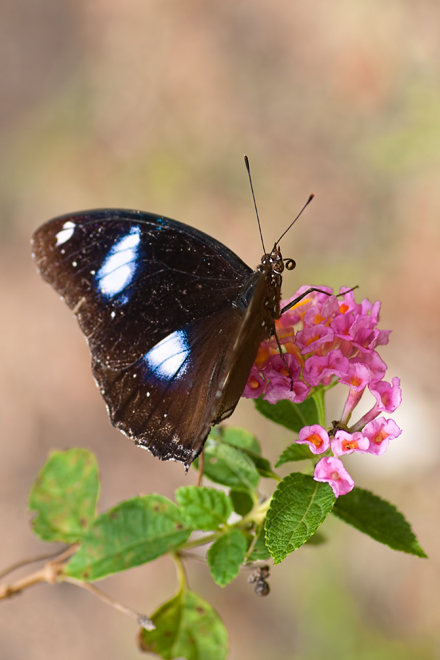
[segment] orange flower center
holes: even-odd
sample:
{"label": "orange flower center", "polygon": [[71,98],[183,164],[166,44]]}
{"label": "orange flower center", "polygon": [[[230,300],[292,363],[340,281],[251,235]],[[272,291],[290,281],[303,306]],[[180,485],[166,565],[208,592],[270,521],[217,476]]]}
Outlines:
{"label": "orange flower center", "polygon": [[312,343],[316,341],[320,338],[317,333],[314,335],[309,337],[309,338],[306,342],[306,346],[308,346]]}
{"label": "orange flower center", "polygon": [[343,442],[342,440],[342,446],[343,446],[345,450],[356,449],[358,448],[358,442],[353,440],[349,441],[348,440],[344,440]]}
{"label": "orange flower center", "polygon": [[307,440],[312,443],[318,448],[322,447],[323,441],[320,435],[316,433],[314,433],[309,436],[308,436]]}

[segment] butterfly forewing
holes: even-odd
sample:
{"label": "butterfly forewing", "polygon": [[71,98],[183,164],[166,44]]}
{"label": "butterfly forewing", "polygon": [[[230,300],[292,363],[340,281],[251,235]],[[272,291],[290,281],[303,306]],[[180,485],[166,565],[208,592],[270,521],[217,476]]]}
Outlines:
{"label": "butterfly forewing", "polygon": [[[174,458],[189,464],[199,451],[212,423],[233,410],[242,391],[259,343],[255,337],[250,357],[245,358],[245,376],[241,375],[238,396],[229,383],[231,374],[240,360],[247,333],[245,323],[254,289],[263,277],[254,272],[228,248],[202,232],[167,218],[135,211],[105,209],[64,216],[46,223],[33,236],[34,257],[42,276],[59,292],[76,315],[90,346],[93,372],[109,409],[112,422],[128,435],[163,459]],[[229,395],[225,399],[222,394],[225,387]]]}

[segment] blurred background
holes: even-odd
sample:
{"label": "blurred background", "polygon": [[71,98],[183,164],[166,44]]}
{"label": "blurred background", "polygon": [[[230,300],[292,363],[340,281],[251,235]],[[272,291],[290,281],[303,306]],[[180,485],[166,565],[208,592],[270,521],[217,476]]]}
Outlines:
{"label": "blurred background", "polygon": [[[284,277],[284,298],[292,295],[301,284],[361,287],[356,297],[383,300],[381,328],[393,329],[390,344],[380,351],[389,368],[387,379],[402,377],[403,404],[393,417],[404,430],[384,457],[362,456],[345,462],[358,484],[394,502],[409,520],[430,560],[395,553],[334,519],[325,522],[326,546],[300,549],[272,572],[270,597],[258,600],[243,573],[225,590],[214,585],[203,562],[188,565],[190,585],[214,605],[228,626],[232,659],[279,660],[440,658],[439,450],[438,413],[440,356],[438,333],[440,317],[440,4],[434,0],[344,1],[253,0],[206,2],[202,0],[2,0],[0,11],[0,453],[0,568],[47,550],[30,531],[26,497],[50,450],[82,445],[96,453],[102,476],[101,511],[137,493],[159,492],[172,498],[176,486],[195,483],[195,474],[186,475],[181,465],[159,462],[111,428],[90,371],[88,349],[72,314],[38,275],[31,260],[29,242],[33,230],[52,216],[86,208],[113,206],[154,211],[203,229],[229,246],[251,266],[258,264],[262,252],[242,155],[249,154],[266,244],[276,240],[313,191],[317,198],[283,242],[283,255],[297,259],[297,269]],[[135,624],[76,587],[42,585],[0,605],[0,655],[3,660],[137,659]],[[145,614],[173,595],[177,585],[172,562],[164,559],[100,582],[101,589]],[[269,459],[275,460],[291,436],[256,415],[251,401],[242,401],[229,423],[246,426],[257,434]],[[329,421],[338,415],[343,402],[335,395],[330,404]],[[272,486],[263,482],[262,491],[269,495]]]}

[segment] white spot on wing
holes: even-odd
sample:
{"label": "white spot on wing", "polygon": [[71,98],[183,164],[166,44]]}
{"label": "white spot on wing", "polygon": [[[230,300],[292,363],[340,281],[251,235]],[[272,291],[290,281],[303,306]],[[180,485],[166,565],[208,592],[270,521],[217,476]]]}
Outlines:
{"label": "white spot on wing", "polygon": [[72,237],[76,225],[70,221],[66,221],[63,226],[61,230],[56,234],[57,241],[56,246],[60,245],[68,241]]}
{"label": "white spot on wing", "polygon": [[136,270],[136,262],[140,237],[140,229],[137,225],[130,229],[129,233],[118,241],[110,250],[103,264],[97,273],[96,278],[99,291],[104,295],[109,297],[117,295],[125,289],[132,281]]}
{"label": "white spot on wing", "polygon": [[155,346],[145,355],[143,359],[149,368],[153,371],[155,375],[162,379],[169,380],[175,376],[180,377],[187,371],[187,365],[184,364],[190,352],[190,348],[186,334],[183,330],[179,330],[172,333]]}

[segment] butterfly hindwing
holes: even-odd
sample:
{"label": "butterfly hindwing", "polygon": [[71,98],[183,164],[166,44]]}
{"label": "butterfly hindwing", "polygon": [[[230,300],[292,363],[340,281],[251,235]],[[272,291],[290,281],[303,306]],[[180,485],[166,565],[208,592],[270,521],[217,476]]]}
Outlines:
{"label": "butterfly hindwing", "polygon": [[112,423],[139,444],[145,446],[155,455],[165,460],[171,458],[190,464],[199,452],[214,420],[217,398],[223,375],[228,365],[240,319],[235,312],[205,319],[189,328],[183,328],[172,333],[149,351],[142,359],[125,369],[113,370],[94,360],[92,366],[93,372],[107,405]]}
{"label": "butterfly hindwing", "polygon": [[202,232],[172,220],[143,212],[103,209],[60,217],[45,224],[33,236],[34,256],[41,274],[62,296],[76,315],[90,346],[94,374],[108,407],[112,422],[128,435],[163,459],[174,458],[189,464],[200,449],[212,422],[225,373],[231,369],[231,360],[252,290],[253,271],[225,246]]}

